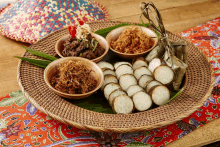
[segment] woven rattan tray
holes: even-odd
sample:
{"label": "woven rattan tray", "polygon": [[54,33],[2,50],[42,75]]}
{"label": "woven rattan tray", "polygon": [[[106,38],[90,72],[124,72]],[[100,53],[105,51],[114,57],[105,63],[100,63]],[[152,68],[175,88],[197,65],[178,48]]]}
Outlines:
{"label": "woven rattan tray", "polygon": [[[59,121],[76,127],[81,129],[104,132],[120,132],[118,133],[141,131],[155,128],[174,123],[188,116],[200,107],[207,99],[211,93],[214,83],[214,77],[212,67],[207,58],[200,49],[199,49],[191,43],[187,41],[189,48],[188,66],[186,74],[184,91],[168,104],[147,111],[125,115],[121,114],[110,114],[100,113],[84,109],[76,106],[55,94],[55,93],[48,88],[44,81],[43,73],[43,69],[32,65],[23,61],[20,62],[18,68],[18,82],[25,96],[36,108]],[[30,46],[30,48],[42,51],[54,55],[56,54],[54,49],[56,41],[62,36],[68,33],[68,29],[62,29],[49,35]],[[89,24],[94,31],[103,28],[122,23],[120,22],[94,22]],[[179,36],[168,32],[168,35],[171,40],[175,40],[184,39]],[[38,58],[38,57],[31,55],[27,52],[25,52],[24,57],[34,58]],[[112,58],[108,56],[103,59],[105,60],[109,60]],[[118,60],[115,56],[113,60]]]}

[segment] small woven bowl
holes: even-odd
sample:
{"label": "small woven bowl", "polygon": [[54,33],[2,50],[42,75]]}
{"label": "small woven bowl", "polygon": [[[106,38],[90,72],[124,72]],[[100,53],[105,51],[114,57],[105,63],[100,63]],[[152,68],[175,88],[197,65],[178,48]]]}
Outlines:
{"label": "small woven bowl", "polygon": [[[150,29],[149,29],[145,27],[134,25],[128,25],[130,26],[125,26],[117,28],[108,33],[108,36],[107,34],[106,39],[111,50],[120,57],[126,59],[132,59],[140,57],[142,57],[150,51],[156,46],[158,42],[158,38],[155,32]],[[142,31],[146,33],[150,38],[151,36],[154,41],[154,45],[151,48],[144,52],[136,54],[130,54],[119,52],[113,49],[110,45],[111,41],[115,41],[122,33],[125,29],[129,28],[130,27],[140,27]]]}
{"label": "small woven bowl", "polygon": [[[96,63],[100,61],[107,53],[109,50],[109,46],[105,38],[97,34],[93,33],[91,33],[92,36],[96,38],[96,39],[99,43],[101,46],[102,47],[105,49],[105,52],[100,56],[90,61],[96,62]],[[68,35],[70,34],[66,35],[62,37],[56,42],[55,46],[55,50],[58,55],[62,58],[65,57],[62,54],[63,48],[64,50],[63,44],[65,41],[66,40],[67,40],[70,35]]]}
{"label": "small woven bowl", "polygon": [[[62,97],[68,98],[71,99],[81,99],[89,96],[98,90],[102,85],[104,81],[104,75],[102,71],[98,66],[98,65],[90,60],[84,58],[76,57],[65,57],[56,60],[49,64],[44,71],[44,80],[48,87],[57,94]],[[51,86],[50,81],[51,78],[57,71],[56,67],[62,62],[69,61],[67,60],[72,60],[83,61],[83,65],[84,64],[88,67],[94,71],[95,72],[92,72],[94,77],[95,77],[98,82],[97,83],[97,87],[93,90],[87,93],[81,94],[70,94],[61,92],[57,90]]]}

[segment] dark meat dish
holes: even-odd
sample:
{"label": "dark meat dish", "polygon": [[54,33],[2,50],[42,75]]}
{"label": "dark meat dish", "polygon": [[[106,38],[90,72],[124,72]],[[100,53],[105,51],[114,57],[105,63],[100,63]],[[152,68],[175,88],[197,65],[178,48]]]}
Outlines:
{"label": "dark meat dish", "polygon": [[63,45],[64,46],[64,50],[62,51],[62,55],[65,57],[73,56],[77,57],[81,57],[86,58],[91,60],[96,58],[104,54],[105,50],[106,49],[102,48],[96,39],[91,37],[91,39],[86,40],[88,41],[80,40],[75,39],[77,38],[72,38],[71,35],[65,42]]}

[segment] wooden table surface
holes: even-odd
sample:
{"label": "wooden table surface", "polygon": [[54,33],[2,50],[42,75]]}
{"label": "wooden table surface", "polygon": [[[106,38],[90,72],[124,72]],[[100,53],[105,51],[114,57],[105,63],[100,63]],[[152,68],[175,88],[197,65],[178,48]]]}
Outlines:
{"label": "wooden table surface", "polygon": [[[215,18],[220,17],[220,4],[219,0],[152,0],[152,1],[160,11],[166,29],[174,33],[177,33],[206,22]],[[0,35],[0,72],[0,95],[3,96],[4,95],[20,89],[17,82],[17,67],[19,60],[12,56],[22,56],[25,51],[21,46],[24,45],[29,45],[23,43],[17,42],[4,37]],[[214,142],[220,140],[220,119],[217,119],[209,123],[176,141],[168,145],[168,147],[179,147],[200,146]],[[122,21],[139,22],[140,10],[139,5],[143,0],[95,0],[105,6],[109,13],[109,19],[113,21]]]}

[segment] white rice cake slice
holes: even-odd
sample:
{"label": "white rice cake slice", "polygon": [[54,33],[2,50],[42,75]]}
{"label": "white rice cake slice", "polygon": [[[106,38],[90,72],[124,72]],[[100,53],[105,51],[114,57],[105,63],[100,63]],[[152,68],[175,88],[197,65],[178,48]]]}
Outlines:
{"label": "white rice cake slice", "polygon": [[152,75],[152,74],[148,68],[146,67],[141,67],[137,68],[134,72],[134,76],[135,76],[137,80],[139,80],[141,76],[146,74],[147,75]]}
{"label": "white rice cake slice", "polygon": [[148,94],[150,92],[151,88],[153,88],[155,86],[163,85],[159,82],[154,80],[155,81],[152,81],[148,83],[146,89],[145,90]]}
{"label": "white rice cake slice", "polygon": [[149,93],[151,93],[151,97],[153,101],[155,104],[160,106],[165,104],[169,101],[170,97],[170,92],[167,87],[166,87],[162,85],[160,86],[158,86],[152,89],[153,90]]}
{"label": "white rice cake slice", "polygon": [[146,87],[148,82],[153,80],[153,77],[149,75],[142,75],[138,82],[139,86],[142,86],[140,87],[145,88]]}
{"label": "white rice cake slice", "polygon": [[132,67],[131,63],[127,62],[123,62],[125,61],[121,62],[116,62],[114,65],[115,71],[119,66],[124,65],[130,65],[128,66]]}
{"label": "white rice cake slice", "polygon": [[106,99],[108,100],[110,95],[114,90],[122,88],[118,85],[120,84],[112,83],[110,83],[106,85],[104,89],[104,94]]}
{"label": "white rice cake slice", "polygon": [[161,59],[157,58],[154,58],[149,64],[148,69],[153,73],[156,68],[161,65],[162,65]]}
{"label": "white rice cake slice", "polygon": [[154,74],[153,74],[155,79],[165,85],[166,84],[168,84],[172,82],[174,78],[174,74],[173,70],[169,67],[164,65],[162,65],[158,67],[154,70]]}
{"label": "white rice cake slice", "polygon": [[121,76],[119,80],[119,84],[124,91],[127,91],[128,87],[132,85],[136,85],[137,84],[137,80],[136,79],[133,75],[129,74],[125,74]]}
{"label": "white rice cake slice", "polygon": [[112,70],[114,70],[114,69],[113,65],[107,62],[103,61],[100,62],[96,64],[102,69],[108,68]]}
{"label": "white rice cake slice", "polygon": [[136,92],[138,93],[134,94],[132,98],[134,103],[135,108],[139,111],[144,111],[148,109],[152,106],[152,101],[150,96],[146,93],[142,91],[139,91],[141,92]]}
{"label": "white rice cake slice", "polygon": [[105,77],[105,75],[111,75],[116,76],[115,72],[113,70],[109,69],[105,69],[103,72]]}
{"label": "white rice cake slice", "polygon": [[118,79],[123,75],[126,74],[133,74],[133,70],[131,66],[127,65],[122,65],[118,67],[115,72]]}
{"label": "white rice cake slice", "polygon": [[115,98],[113,102],[113,109],[115,113],[120,114],[128,114],[132,113],[132,112],[134,109],[134,105],[132,99],[126,95],[122,95],[115,97]]}
{"label": "white rice cake slice", "polygon": [[133,70],[135,70],[140,67],[145,66],[143,67],[148,67],[148,65],[145,61],[141,60],[136,60],[133,64],[132,68],[133,66]]}
{"label": "white rice cake slice", "polygon": [[145,58],[145,59],[148,63],[154,59],[154,58],[158,57],[158,53],[159,55],[161,51],[163,51],[163,49],[161,49],[159,45],[157,45],[153,50],[149,52],[149,53]]}
{"label": "white rice cake slice", "polygon": [[133,85],[129,86],[129,88],[127,89],[127,93],[129,97],[131,97],[136,93],[140,91],[144,91],[143,88],[142,88],[138,85]]}
{"label": "white rice cake slice", "polygon": [[118,83],[118,79],[114,76],[107,76],[109,77],[105,77],[103,84],[101,87],[102,92],[103,91],[105,86],[110,83]]}
{"label": "white rice cake slice", "polygon": [[110,95],[108,100],[110,105],[111,107],[115,98],[116,97],[122,95],[126,95],[126,93],[121,89],[117,89],[113,91]]}

